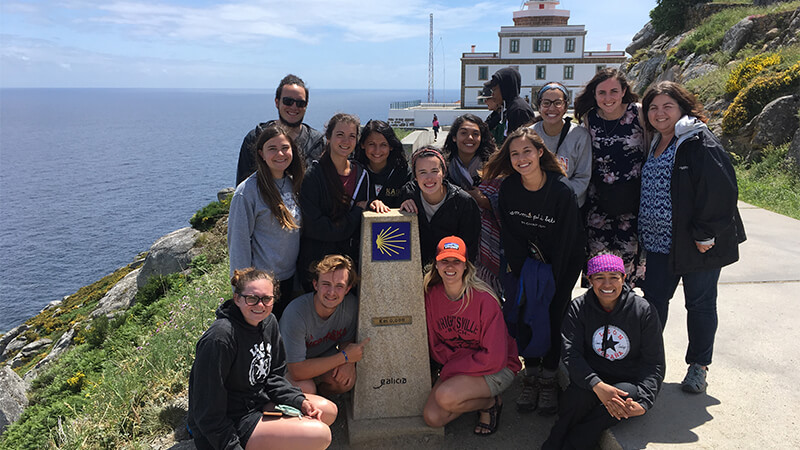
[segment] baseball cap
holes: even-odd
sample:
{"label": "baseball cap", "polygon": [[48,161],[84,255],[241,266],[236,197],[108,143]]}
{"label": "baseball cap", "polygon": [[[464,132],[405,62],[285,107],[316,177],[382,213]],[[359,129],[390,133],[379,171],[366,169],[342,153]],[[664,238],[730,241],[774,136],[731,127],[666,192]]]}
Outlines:
{"label": "baseball cap", "polygon": [[480,90],[478,94],[477,99],[487,99],[492,97],[492,88],[488,86],[484,85],[484,87]]}
{"label": "baseball cap", "polygon": [[467,251],[466,246],[463,240],[456,236],[449,236],[441,239],[437,246],[436,261],[439,261],[446,258],[451,257],[455,258],[465,263],[467,259]]}

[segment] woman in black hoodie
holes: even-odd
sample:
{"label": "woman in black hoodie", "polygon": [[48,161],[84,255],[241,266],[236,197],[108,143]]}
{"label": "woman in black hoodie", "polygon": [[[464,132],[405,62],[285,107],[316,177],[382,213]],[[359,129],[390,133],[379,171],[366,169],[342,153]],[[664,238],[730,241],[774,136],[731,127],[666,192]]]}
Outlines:
{"label": "woman in black hoodie", "polygon": [[[335,421],[338,411],[335,404],[319,396],[304,393],[285,378],[286,367],[285,352],[276,319],[270,312],[279,294],[278,285],[271,274],[252,268],[235,271],[231,281],[235,291],[232,299],[225,302],[216,311],[217,319],[198,341],[195,360],[190,375],[188,425],[198,450],[219,449],[302,448],[311,449],[326,448],[331,442],[330,425]],[[276,409],[278,404],[283,412]],[[294,413],[300,417],[290,417]]]}
{"label": "woman in black hoodie", "polygon": [[569,372],[570,384],[559,401],[559,416],[542,448],[547,449],[580,448],[594,448],[603,430],[612,426],[622,419],[627,419],[645,414],[653,405],[663,380],[665,369],[665,359],[660,320],[654,308],[644,298],[637,296],[625,282],[625,268],[622,258],[609,254],[600,254],[587,263],[587,276],[592,286],[586,293],[571,302],[562,329],[564,362]]}

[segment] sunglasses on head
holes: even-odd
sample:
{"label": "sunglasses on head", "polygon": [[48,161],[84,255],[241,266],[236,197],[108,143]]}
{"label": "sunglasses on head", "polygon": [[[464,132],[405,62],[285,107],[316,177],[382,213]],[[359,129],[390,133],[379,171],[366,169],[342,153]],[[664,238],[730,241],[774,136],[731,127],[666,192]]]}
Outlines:
{"label": "sunglasses on head", "polygon": [[300,100],[289,97],[282,97],[281,102],[286,106],[291,106],[295,104],[300,108],[304,108],[307,106],[308,102],[305,100]]}

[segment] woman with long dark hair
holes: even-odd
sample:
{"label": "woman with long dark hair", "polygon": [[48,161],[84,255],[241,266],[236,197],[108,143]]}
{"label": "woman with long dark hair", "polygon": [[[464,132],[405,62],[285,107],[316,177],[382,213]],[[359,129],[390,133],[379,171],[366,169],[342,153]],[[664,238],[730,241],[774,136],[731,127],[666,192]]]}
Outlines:
{"label": "woman with long dark hair", "polygon": [[410,177],[408,168],[408,164],[402,144],[395,134],[394,130],[385,122],[378,120],[370,120],[361,131],[361,136],[353,158],[369,171],[369,197],[375,199],[374,205],[376,211],[385,212],[390,208],[400,208],[403,187]]}
{"label": "woman with long dark hair", "polygon": [[642,171],[641,204],[639,214],[639,237],[648,255],[647,277],[643,286],[645,297],[655,308],[663,325],[667,321],[669,302],[682,279],[687,313],[688,345],[685,362],[690,366],[681,386],[685,392],[703,393],[707,386],[706,376],[712,357],[714,340],[718,322],[716,305],[718,280],[722,268],[738,260],[738,244],[746,239],[743,225],[737,208],[738,190],[735,173],[728,154],[718,139],[706,126],[701,104],[682,86],[673,82],[661,82],[649,88],[644,97],[645,125],[654,135],[649,154]]}
{"label": "woman with long dark hair", "polygon": [[[557,409],[558,385],[556,377],[560,353],[560,333],[562,318],[584,261],[585,236],[574,192],[561,180],[565,173],[554,154],[546,148],[541,138],[528,127],[518,129],[507,137],[501,149],[492,156],[486,166],[487,177],[503,177],[498,203],[502,231],[501,238],[505,256],[515,280],[521,280],[526,284],[551,285],[555,290],[540,289],[537,299],[528,297],[517,318],[510,318],[509,328],[514,327],[521,355],[525,358],[526,374],[523,391],[517,401],[519,411],[531,411],[538,408],[540,415],[554,414]],[[535,311],[549,316],[549,334],[531,325],[534,305],[548,305],[543,311]],[[517,299],[506,291],[506,310]],[[526,272],[525,267],[535,267],[535,272]]]}
{"label": "woman with long dark hair", "polygon": [[325,255],[334,254],[348,255],[357,265],[359,256],[361,216],[371,200],[369,196],[369,174],[360,163],[349,158],[357,145],[360,121],[355,115],[339,113],[331,118],[326,126],[326,149],[319,161],[308,169],[301,188],[299,197],[303,220],[303,227],[298,260],[298,270],[305,276],[302,280],[304,290],[310,293],[313,289],[311,281],[313,275],[312,264],[322,259]]}
{"label": "woman with long dark hair", "polygon": [[642,164],[645,158],[644,138],[639,120],[640,106],[637,102],[638,97],[631,89],[623,73],[616,69],[606,68],[597,73],[575,100],[575,112],[578,119],[589,131],[592,137],[592,174],[587,193],[587,200],[584,206],[588,238],[588,255],[611,251],[620,255],[625,262],[629,283],[635,284],[644,277],[644,260],[639,249],[637,233],[637,223]]}
{"label": "woman with long dark hair", "polygon": [[292,297],[293,284],[300,244],[301,215],[297,200],[304,173],[304,163],[286,129],[279,124],[269,125],[259,136],[256,145],[257,153],[256,162],[257,170],[238,186],[231,200],[228,224],[228,243],[231,276],[238,269],[253,267],[274,273],[279,281],[281,290],[286,297],[286,301],[276,304],[273,311],[278,319]]}

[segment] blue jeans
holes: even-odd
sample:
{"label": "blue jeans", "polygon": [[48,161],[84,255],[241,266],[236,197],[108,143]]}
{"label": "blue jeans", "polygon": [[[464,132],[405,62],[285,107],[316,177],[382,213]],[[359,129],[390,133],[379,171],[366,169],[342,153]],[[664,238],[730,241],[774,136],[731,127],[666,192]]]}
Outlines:
{"label": "blue jeans", "polygon": [[687,313],[688,346],[685,359],[687,364],[695,363],[704,366],[710,365],[712,358],[714,339],[718,324],[716,304],[717,298],[717,285],[721,270],[720,268],[680,275],[675,275],[669,266],[669,255],[648,251],[647,260],[646,276],[643,288],[645,297],[657,311],[663,328],[665,328],[668,315],[669,303],[677,287],[679,280],[683,279],[685,302]]}

